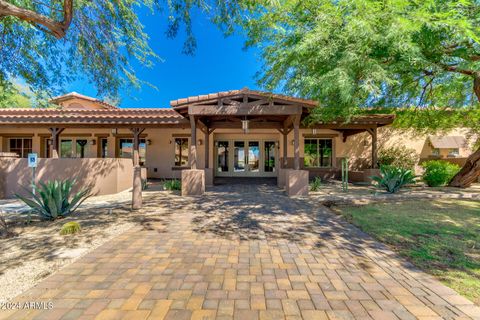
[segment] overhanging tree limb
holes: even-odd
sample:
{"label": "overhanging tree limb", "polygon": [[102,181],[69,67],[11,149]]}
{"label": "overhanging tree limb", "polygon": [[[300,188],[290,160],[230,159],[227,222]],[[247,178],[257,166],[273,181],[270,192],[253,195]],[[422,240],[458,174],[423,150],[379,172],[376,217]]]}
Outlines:
{"label": "overhanging tree limb", "polygon": [[63,11],[63,21],[57,21],[51,18],[31,10],[19,7],[12,4],[4,0],[0,0],[0,17],[11,16],[17,17],[17,18],[28,22],[34,25],[40,25],[44,27],[52,34],[58,39],[63,38],[71,23],[73,16],[73,0],[64,0]]}

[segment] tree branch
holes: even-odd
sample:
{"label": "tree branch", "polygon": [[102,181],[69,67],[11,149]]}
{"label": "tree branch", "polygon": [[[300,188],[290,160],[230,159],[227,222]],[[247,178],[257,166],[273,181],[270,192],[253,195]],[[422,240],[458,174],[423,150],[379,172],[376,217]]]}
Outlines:
{"label": "tree branch", "polygon": [[442,65],[442,67],[444,70],[453,72],[460,73],[466,75],[473,76],[475,75],[475,71],[470,70],[460,69],[458,67],[454,66],[446,65]]}
{"label": "tree branch", "polygon": [[34,25],[41,25],[44,27],[58,39],[60,39],[64,37],[71,23],[73,16],[73,0],[64,0],[63,13],[63,20],[60,22],[31,10],[19,7],[16,6],[4,0],[0,0],[0,17],[7,16],[13,16],[30,23]]}

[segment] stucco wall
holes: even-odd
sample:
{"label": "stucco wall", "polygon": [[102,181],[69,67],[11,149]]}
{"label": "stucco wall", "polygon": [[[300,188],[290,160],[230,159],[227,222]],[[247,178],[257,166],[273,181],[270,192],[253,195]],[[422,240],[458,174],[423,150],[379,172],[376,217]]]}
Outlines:
{"label": "stucco wall", "polygon": [[[190,137],[190,128],[178,128],[150,128],[144,131],[143,137],[151,142],[147,147],[146,160],[145,165],[148,177],[153,178],[180,178],[182,171],[174,169],[174,136]],[[351,136],[344,142],[339,131],[325,130],[316,130],[316,136],[332,137],[335,157],[334,165],[338,170],[340,158],[346,156],[350,157],[350,170],[361,170],[371,166],[371,136],[367,133]],[[100,140],[100,136],[108,138],[108,157],[114,158],[119,156],[117,145],[120,138],[133,137],[128,129],[120,129],[114,134],[111,129],[82,129],[68,128],[62,133],[61,138],[79,138],[88,140],[85,154],[86,158],[97,158]],[[216,163],[214,141],[221,139],[266,139],[279,141],[278,158],[283,157],[283,137],[278,131],[262,129],[251,130],[246,135],[240,129],[217,129],[210,136],[209,153],[210,165],[212,169]],[[397,130],[387,127],[379,128],[378,135],[378,143],[379,149],[400,144],[415,149],[418,154],[423,157],[431,152],[426,143],[428,135],[418,135],[402,130]],[[8,137],[31,136],[33,143],[33,151],[39,153],[42,157],[46,139],[50,133],[44,128],[0,128],[0,151],[8,152]],[[197,146],[198,168],[204,168],[205,140],[204,133],[197,129],[197,141],[202,140],[202,144]],[[287,154],[289,165],[293,165],[294,150],[292,142],[294,138],[293,131],[288,134]],[[303,167],[304,145],[304,136],[312,134],[312,129],[301,129],[300,134],[300,151],[301,163]],[[460,135],[467,136],[466,131],[458,129],[444,135]],[[469,156],[471,148],[463,148],[459,150],[461,156]],[[468,141],[470,145],[474,143],[476,137],[470,137]],[[328,169],[316,170],[311,171],[320,171]],[[127,162],[131,159],[123,159]]]}
{"label": "stucco wall", "polygon": [[[37,181],[73,179],[77,180],[77,190],[81,187],[91,187],[93,193],[97,195],[112,194],[131,188],[133,176],[133,165],[131,159],[40,159],[36,170],[37,174]],[[30,188],[32,176],[32,169],[28,167],[26,159],[0,159],[0,198],[8,198],[12,197],[17,193],[22,194],[26,194],[24,187]]]}

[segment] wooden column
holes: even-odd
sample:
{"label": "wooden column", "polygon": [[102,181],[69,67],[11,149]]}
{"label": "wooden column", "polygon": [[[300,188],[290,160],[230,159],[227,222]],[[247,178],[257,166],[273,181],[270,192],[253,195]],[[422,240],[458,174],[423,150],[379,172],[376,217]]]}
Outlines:
{"label": "wooden column", "polygon": [[54,127],[56,128],[49,128],[49,130],[51,134],[51,158],[59,158],[59,138],[60,134],[64,131],[64,128],[58,128]]}
{"label": "wooden column", "polygon": [[209,141],[210,133],[209,128],[205,128],[204,135],[205,135],[204,139],[205,151],[205,169],[208,169],[209,167]]}
{"label": "wooden column", "polygon": [[370,133],[372,140],[372,153],[371,157],[372,159],[372,163],[371,168],[375,169],[378,168],[378,154],[377,135],[377,128],[375,127],[373,128],[368,129],[366,130]]}
{"label": "wooden column", "polygon": [[144,128],[132,128],[131,130],[133,134],[133,153],[132,157],[133,165],[133,179],[132,202],[132,210],[142,209],[142,181],[141,172],[139,151],[140,137],[141,133],[144,131]]}
{"label": "wooden column", "polygon": [[296,116],[293,122],[294,132],[294,169],[299,171],[300,167],[300,150],[299,138],[300,140],[299,133],[300,119],[300,115]]}
{"label": "wooden column", "polygon": [[189,156],[190,164],[190,168],[193,169],[197,169],[197,146],[196,127],[196,123],[197,121],[193,115],[190,115],[189,118],[190,118],[191,132],[190,154]]}
{"label": "wooden column", "polygon": [[288,164],[288,131],[285,127],[283,133],[283,168],[287,168]]}

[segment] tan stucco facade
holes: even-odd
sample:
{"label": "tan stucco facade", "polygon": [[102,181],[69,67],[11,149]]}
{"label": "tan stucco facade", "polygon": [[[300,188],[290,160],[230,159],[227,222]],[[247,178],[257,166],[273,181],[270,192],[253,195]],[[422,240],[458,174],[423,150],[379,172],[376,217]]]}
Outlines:
{"label": "tan stucco facade", "polygon": [[[300,129],[300,155],[302,169],[305,148],[304,143],[305,139],[318,138],[332,139],[333,159],[332,168],[308,168],[312,172],[339,170],[342,157],[349,157],[351,170],[361,170],[371,167],[371,136],[367,133],[361,133],[347,138],[344,143],[342,133],[329,129],[317,129],[314,134],[312,129]],[[190,144],[190,128],[172,128],[158,129],[150,128],[143,131],[142,138],[146,140],[146,157],[144,165],[148,178],[181,178],[181,168],[175,166],[175,138],[182,137],[187,138]],[[85,147],[85,158],[101,158],[101,139],[107,139],[107,158],[119,158],[119,139],[133,137],[129,129],[117,129],[115,133],[110,129],[102,129],[68,128],[60,135],[60,140],[73,140],[80,139],[88,141]],[[254,129],[246,133],[238,129],[219,129],[211,133],[209,140],[209,159],[210,167],[217,171],[216,142],[221,141],[267,141],[272,141],[276,143],[276,168],[280,168],[283,162],[283,137],[278,131],[269,129]],[[387,128],[379,128],[378,142],[380,148],[402,145],[415,150],[421,160],[432,156],[432,148],[428,142],[428,135],[417,135],[401,130]],[[9,138],[27,138],[32,139],[32,152],[38,153],[41,158],[45,158],[49,136],[48,130],[43,128],[6,128],[0,130],[0,152],[10,152],[9,145]],[[197,160],[198,168],[205,168],[205,153],[206,147],[204,134],[201,130],[197,130]],[[293,132],[289,132],[287,140],[287,146],[288,164],[292,163],[294,155],[293,144]],[[459,150],[459,158],[466,158],[471,152],[471,147],[474,142],[474,136],[467,139],[469,145]],[[462,135],[467,137],[467,131],[459,129],[443,134],[450,135]],[[267,173],[262,176],[276,176],[275,173]],[[443,155],[447,157],[447,150],[441,150]]]}

